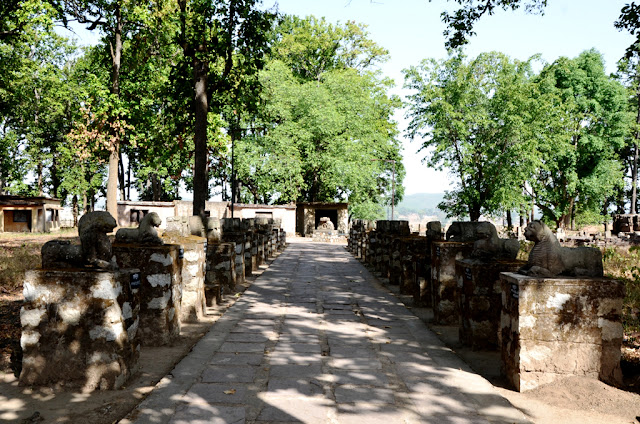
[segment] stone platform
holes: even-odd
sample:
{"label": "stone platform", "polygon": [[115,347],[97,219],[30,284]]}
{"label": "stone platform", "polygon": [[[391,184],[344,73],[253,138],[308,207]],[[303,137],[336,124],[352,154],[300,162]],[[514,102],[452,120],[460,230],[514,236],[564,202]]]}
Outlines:
{"label": "stone platform", "polygon": [[158,346],[171,343],[180,333],[180,314],[182,298],[182,287],[181,270],[179,262],[179,245],[157,245],[125,244],[115,243],[112,248],[117,263],[120,268],[136,268],[140,270],[141,278],[139,291],[140,303],[140,324],[139,328],[141,345]]}
{"label": "stone platform", "polygon": [[518,391],[530,390],[560,378],[577,375],[595,378],[614,385],[621,383],[622,377],[620,362],[623,331],[621,318],[624,287],[622,282],[604,278],[536,278],[513,273],[502,273],[500,277],[502,286],[502,305],[500,337],[503,371],[508,379]]}
{"label": "stone platform", "polygon": [[457,282],[456,275],[456,261],[467,258],[471,253],[473,249],[473,243],[467,242],[434,241],[431,245],[431,281],[433,309],[434,313],[434,322],[438,324],[451,325],[458,325],[460,321],[460,289]]}
{"label": "stone platform", "polygon": [[473,259],[456,260],[456,276],[460,293],[460,324],[459,337],[461,342],[475,350],[484,349],[494,350],[498,348],[498,334],[500,326],[500,321],[502,298],[502,289],[500,279],[500,272],[514,272],[521,268],[527,262],[516,260],[511,261],[503,260],[489,262]]}
{"label": "stone platform", "polygon": [[21,344],[23,354],[22,369],[19,380],[21,385],[41,385],[62,384],[68,387],[80,387],[83,391],[102,390],[112,390],[120,388],[137,369],[139,354],[139,296],[140,274],[139,270],[103,271],[80,269],[34,270],[26,272],[23,286],[24,302],[20,315],[22,329]]}

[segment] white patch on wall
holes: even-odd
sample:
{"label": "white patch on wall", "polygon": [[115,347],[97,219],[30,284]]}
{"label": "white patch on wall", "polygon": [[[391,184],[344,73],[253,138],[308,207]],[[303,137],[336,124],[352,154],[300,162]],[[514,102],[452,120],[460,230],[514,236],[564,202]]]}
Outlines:
{"label": "white patch on wall", "polygon": [[571,294],[557,293],[551,297],[547,300],[546,307],[549,309],[555,309],[559,310],[562,309],[563,305],[571,298]]}
{"label": "white patch on wall", "polygon": [[46,309],[42,308],[34,309],[25,309],[23,306],[20,311],[20,319],[22,327],[27,326],[37,327],[40,323],[44,314],[46,313]]}
{"label": "white patch on wall", "polygon": [[172,264],[173,260],[170,254],[164,255],[157,253],[153,253],[150,258],[151,263],[152,262],[156,262],[160,263],[165,266],[168,266]]}
{"label": "white patch on wall", "polygon": [[171,275],[169,274],[153,274],[147,276],[147,280],[152,287],[159,287],[157,286],[163,287],[170,286],[171,284]]}
{"label": "white patch on wall", "polygon": [[121,286],[113,287],[112,280],[108,279],[102,279],[95,285],[90,288],[92,295],[92,297],[102,299],[110,299],[115,300],[121,294],[122,290]]}

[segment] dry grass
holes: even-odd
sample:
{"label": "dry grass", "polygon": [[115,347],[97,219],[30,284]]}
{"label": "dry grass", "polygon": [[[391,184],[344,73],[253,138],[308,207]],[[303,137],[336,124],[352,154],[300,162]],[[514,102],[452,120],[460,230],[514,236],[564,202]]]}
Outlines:
{"label": "dry grass", "polygon": [[[619,247],[607,248],[603,250],[604,270],[606,276],[618,279],[624,281],[626,290],[623,309],[623,323],[626,334],[634,335],[640,333],[640,246],[633,246],[631,247]],[[639,336],[631,336],[636,338]]]}

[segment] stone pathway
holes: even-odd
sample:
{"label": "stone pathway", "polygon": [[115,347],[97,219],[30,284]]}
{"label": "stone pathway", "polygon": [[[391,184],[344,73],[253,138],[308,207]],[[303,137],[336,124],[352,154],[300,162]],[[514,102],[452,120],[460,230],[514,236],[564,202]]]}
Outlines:
{"label": "stone pathway", "polygon": [[427,327],[376,281],[371,274],[340,245],[298,242],[294,239],[288,247],[225,314],[214,325],[209,332],[123,423],[305,423],[356,424],[435,423],[516,423],[527,422],[524,416],[495,391],[489,382],[472,372],[470,368],[441,343]]}

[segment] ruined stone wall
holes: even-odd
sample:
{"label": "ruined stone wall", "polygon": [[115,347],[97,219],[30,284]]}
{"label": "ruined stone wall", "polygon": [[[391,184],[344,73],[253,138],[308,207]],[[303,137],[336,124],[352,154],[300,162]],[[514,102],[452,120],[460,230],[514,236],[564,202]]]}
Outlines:
{"label": "ruined stone wall", "polygon": [[137,369],[139,354],[139,315],[138,270],[107,271],[75,270],[35,270],[26,272],[23,286],[24,302],[20,315],[22,328],[21,345],[23,353],[22,368],[19,380],[21,385],[46,385],[63,382],[67,387],[80,387],[85,391],[120,388]]}
{"label": "ruined stone wall", "polygon": [[180,333],[180,314],[182,299],[182,272],[179,262],[179,245],[150,245],[124,244],[116,243],[112,248],[117,263],[120,268],[136,268],[140,270],[141,278],[139,290],[140,306],[140,324],[139,329],[141,345],[158,346],[171,343]]}
{"label": "ruined stone wall", "polygon": [[508,379],[519,392],[529,390],[563,377],[575,375],[596,378],[614,385],[619,385],[622,381],[620,362],[623,331],[621,318],[624,287],[623,282],[602,278],[536,278],[513,273],[501,273],[502,293],[502,307],[500,331],[500,341],[503,370]]}

